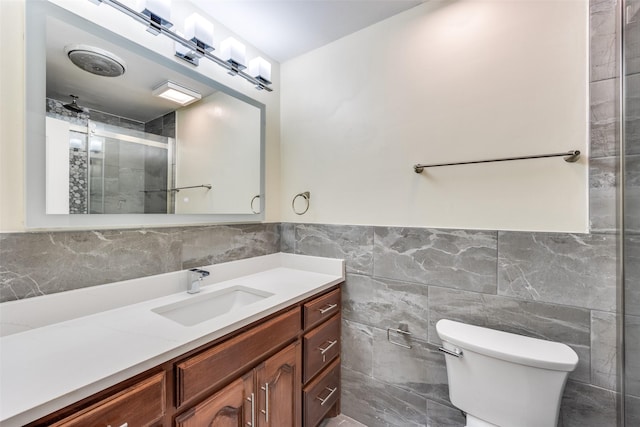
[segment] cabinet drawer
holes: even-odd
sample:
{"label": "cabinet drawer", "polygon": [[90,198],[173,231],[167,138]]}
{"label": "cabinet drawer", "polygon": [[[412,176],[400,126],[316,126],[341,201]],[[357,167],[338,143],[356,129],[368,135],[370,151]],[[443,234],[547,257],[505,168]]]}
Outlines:
{"label": "cabinet drawer", "polygon": [[304,328],[307,329],[320,322],[329,318],[340,311],[341,307],[341,296],[340,289],[337,289],[329,293],[304,304]]}
{"label": "cabinet drawer", "polygon": [[340,360],[338,357],[324,373],[313,381],[303,390],[304,410],[304,421],[303,425],[309,427],[314,427],[320,422],[332,406],[333,406],[340,396]]}
{"label": "cabinet drawer", "polygon": [[131,427],[147,426],[162,417],[165,412],[165,373],[161,372],[128,388],[123,391],[103,400],[88,408],[52,425],[52,427],[112,426],[117,427],[124,425]]}
{"label": "cabinet drawer", "polygon": [[340,316],[336,315],[328,321],[310,332],[304,335],[303,341],[304,345],[303,349],[304,355],[303,382],[306,383],[333,360],[337,356],[340,354]]}
{"label": "cabinet drawer", "polygon": [[249,330],[212,348],[176,364],[176,393],[178,406],[208,390],[213,390],[223,382],[241,374],[257,362],[268,352],[295,338],[300,330],[300,309],[296,308]]}

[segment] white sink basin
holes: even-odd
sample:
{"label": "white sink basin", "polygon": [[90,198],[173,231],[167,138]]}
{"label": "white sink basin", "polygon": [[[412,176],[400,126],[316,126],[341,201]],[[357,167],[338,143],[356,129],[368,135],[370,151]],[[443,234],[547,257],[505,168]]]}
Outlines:
{"label": "white sink basin", "polygon": [[152,311],[162,316],[185,326],[192,326],[213,318],[230,312],[235,309],[252,304],[274,295],[274,294],[242,286],[235,286],[216,292],[194,296],[186,300],[152,309]]}

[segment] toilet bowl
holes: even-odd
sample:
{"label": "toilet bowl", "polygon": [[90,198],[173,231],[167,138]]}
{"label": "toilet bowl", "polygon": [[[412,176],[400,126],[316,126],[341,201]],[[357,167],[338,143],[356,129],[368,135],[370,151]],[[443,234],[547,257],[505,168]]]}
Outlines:
{"label": "toilet bowl", "polygon": [[442,319],[435,324],[437,332],[443,343],[441,350],[445,353],[450,399],[452,404],[466,413],[467,421],[466,427],[556,427],[562,394],[568,376],[578,363],[578,355],[567,345]]}

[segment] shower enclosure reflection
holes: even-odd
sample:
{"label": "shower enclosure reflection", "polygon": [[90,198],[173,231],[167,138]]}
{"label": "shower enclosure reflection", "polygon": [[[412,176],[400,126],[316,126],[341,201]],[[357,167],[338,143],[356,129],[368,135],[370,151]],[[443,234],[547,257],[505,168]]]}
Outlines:
{"label": "shower enclosure reflection", "polygon": [[[57,164],[58,176],[50,176],[47,185],[51,187],[61,186],[52,197],[65,197],[65,188],[68,188],[68,200],[59,202],[57,209],[48,209],[48,213],[69,214],[164,213],[174,213],[173,176],[175,153],[175,111],[146,124],[140,124],[117,117],[92,111],[77,113],[69,109],[58,100],[47,99],[47,141],[59,150],[69,149],[68,168]],[[89,119],[89,117],[100,119],[104,122]]]}

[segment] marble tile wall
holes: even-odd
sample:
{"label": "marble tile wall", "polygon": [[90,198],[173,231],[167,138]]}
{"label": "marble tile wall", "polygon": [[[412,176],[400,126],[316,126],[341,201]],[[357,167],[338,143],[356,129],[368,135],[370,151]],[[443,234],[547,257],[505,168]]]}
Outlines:
{"label": "marble tile wall", "polygon": [[78,140],[82,141],[82,147],[69,147],[69,214],[88,214],[88,195],[89,191],[87,141],[86,135],[75,133]]}
{"label": "marble tile wall", "polygon": [[[440,341],[435,331],[435,324],[439,319],[446,318],[529,336],[566,343],[576,351],[580,360],[567,385],[560,420],[562,427],[603,427],[616,425],[616,244],[615,235],[604,233],[585,234],[458,230],[314,224],[282,223],[281,228],[281,250],[301,254],[345,258],[347,266],[347,278],[343,291],[343,413],[369,426],[462,426],[464,420],[459,411],[449,403],[445,358],[437,351]],[[387,341],[387,328],[396,328],[405,324],[412,334],[410,342],[392,334],[392,339],[412,345],[410,350]]]}
{"label": "marble tile wall", "polygon": [[29,233],[10,233],[0,234],[0,302],[64,291],[228,261],[279,252],[279,224],[238,224],[173,228]]}
{"label": "marble tile wall", "polygon": [[[91,120],[128,129],[140,131],[144,131],[145,124],[137,121],[111,114],[87,108],[83,108],[85,112],[77,114],[66,109],[62,106],[68,103],[72,100],[62,101],[50,98],[46,98],[46,111],[47,115],[56,118],[67,121],[73,124],[80,125],[88,125],[87,120]],[[82,108],[82,103],[79,98],[78,103]]]}
{"label": "marble tile wall", "polygon": [[616,0],[590,0],[590,136],[591,140],[589,157],[590,171],[590,192],[589,197],[591,230],[595,232],[614,233],[616,229],[616,192],[618,165],[618,147],[619,115],[616,113],[619,101],[619,61],[616,45],[616,38],[618,30],[616,22]]}
{"label": "marble tile wall", "polygon": [[[434,328],[438,319],[447,318],[530,336],[564,342],[578,353],[580,361],[565,390],[559,426],[617,426],[616,238],[611,229],[594,230],[591,234],[496,232],[461,230],[442,230],[309,224],[281,224],[281,249],[289,252],[346,258],[348,274],[344,291],[343,354],[343,412],[370,426],[462,426],[465,418],[449,402],[444,360],[437,351],[438,339]],[[410,351],[387,343],[386,328],[408,325],[412,335]],[[640,340],[640,317],[629,316],[628,321],[628,353],[640,353],[636,345]],[[630,366],[629,392],[640,393],[640,366]],[[627,257],[637,259],[636,242],[637,236],[629,239]],[[632,426],[638,415],[630,410],[626,415]],[[640,400],[632,395],[627,398],[629,409]],[[607,219],[615,225],[615,204]],[[631,293],[628,302],[633,309],[638,305],[630,302],[636,295]],[[615,181],[604,191],[615,192]]]}
{"label": "marble tile wall", "polygon": [[175,111],[174,111],[147,122],[144,125],[144,130],[145,132],[163,136],[172,138],[176,138],[176,115]]}

